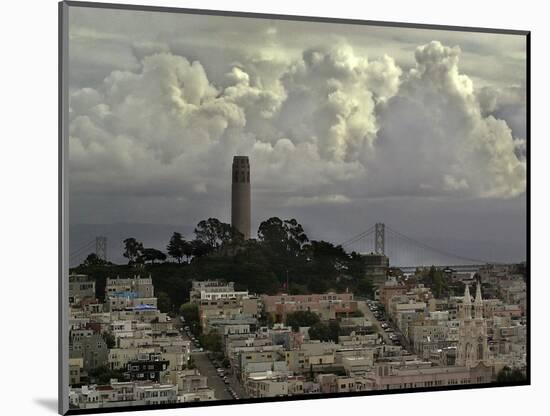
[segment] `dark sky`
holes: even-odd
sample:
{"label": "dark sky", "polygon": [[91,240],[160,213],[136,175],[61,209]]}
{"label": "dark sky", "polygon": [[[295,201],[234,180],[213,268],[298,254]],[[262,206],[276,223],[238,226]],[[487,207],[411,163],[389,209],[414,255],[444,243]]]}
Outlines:
{"label": "dark sky", "polygon": [[70,193],[71,251],[81,246],[95,233],[106,233],[110,227],[82,227],[75,224],[111,224],[113,256],[119,252],[121,238],[134,229],[157,246],[171,227],[189,232],[198,221],[211,215],[230,222],[230,166],[234,154],[249,155],[252,164],[253,228],[269,216],[296,217],[311,236],[339,243],[380,221],[409,236],[464,256],[502,261],[525,259],[526,184],[525,141],[525,39],[519,36],[404,29],[158,13],[70,8]]}

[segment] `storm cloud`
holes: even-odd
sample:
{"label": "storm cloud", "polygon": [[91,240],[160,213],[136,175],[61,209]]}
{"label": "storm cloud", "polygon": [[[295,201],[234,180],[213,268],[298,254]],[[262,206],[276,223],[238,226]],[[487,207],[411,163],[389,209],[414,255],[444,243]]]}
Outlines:
{"label": "storm cloud", "polygon": [[[525,75],[503,74],[500,81],[484,77],[488,57],[480,58],[479,70],[475,70],[475,53],[512,61],[523,49],[507,38],[501,43],[503,50],[495,51],[482,39],[458,34],[453,44],[448,32],[418,33],[418,44],[399,40],[380,31],[362,26],[362,38],[356,26],[347,37],[338,25],[329,33],[312,26],[311,36],[305,36],[306,23],[288,22],[288,29],[297,28],[294,38],[281,29],[285,22],[262,25],[249,18],[239,33],[226,20],[224,25],[212,25],[212,17],[196,17],[195,27],[182,29],[179,37],[176,23],[185,16],[158,17],[158,24],[143,30],[133,23],[132,12],[116,12],[119,32],[109,29],[89,9],[71,17],[71,67],[78,72],[70,77],[70,167],[71,221],[75,223],[152,222],[192,225],[209,214],[228,220],[227,201],[232,155],[245,154],[252,159],[255,220],[274,215],[310,213],[312,230],[322,226],[316,213],[331,207],[359,219],[362,205],[369,206],[369,199],[397,199],[404,210],[392,220],[400,222],[411,199],[447,203],[458,199],[476,201],[523,201],[526,187],[525,134]],[[350,231],[344,229],[331,235],[319,234],[336,242]],[[382,51],[380,39],[386,36],[388,48]],[[460,217],[451,220],[460,228]],[[525,242],[519,235],[517,248]],[[521,209],[517,221],[524,221]],[[225,33],[224,42],[216,44]]]}

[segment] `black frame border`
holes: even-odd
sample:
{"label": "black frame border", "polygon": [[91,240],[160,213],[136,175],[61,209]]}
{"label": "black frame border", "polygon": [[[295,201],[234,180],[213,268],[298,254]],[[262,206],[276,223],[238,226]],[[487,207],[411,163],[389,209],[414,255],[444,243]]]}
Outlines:
{"label": "black frame border", "polygon": [[[396,22],[313,16],[307,16],[203,9],[76,1],[59,1],[58,6],[58,87],[59,91],[58,100],[59,157],[58,172],[58,243],[59,250],[58,269],[59,316],[58,381],[58,412],[62,415],[75,415],[168,409],[281,402],[400,394],[479,389],[487,388],[527,386],[531,385],[531,143],[531,31],[524,30]],[[66,315],[66,275],[68,271],[63,265],[66,260],[68,244],[68,198],[67,174],[68,140],[65,111],[68,107],[68,87],[67,83],[68,65],[68,7],[172,13],[208,16],[217,16],[309,22],[434,30],[498,34],[524,36],[526,43],[526,198],[526,266],[527,339],[526,344],[527,354],[526,379],[520,382],[475,384],[422,388],[379,390],[360,392],[319,394],[266,398],[253,398],[234,400],[221,400],[160,405],[148,405],[108,407],[93,409],[68,409],[68,376],[64,372],[69,357],[65,353],[67,341],[65,336],[68,325]]]}

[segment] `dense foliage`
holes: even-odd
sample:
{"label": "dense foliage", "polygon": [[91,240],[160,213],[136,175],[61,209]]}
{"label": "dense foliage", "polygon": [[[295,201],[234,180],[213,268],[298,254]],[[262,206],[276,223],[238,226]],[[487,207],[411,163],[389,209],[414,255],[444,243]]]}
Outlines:
{"label": "dense foliage", "polygon": [[106,366],[103,366],[91,369],[90,369],[88,373],[90,383],[104,384],[108,384],[112,378],[121,381],[125,380],[124,374],[124,370],[113,370]]}
{"label": "dense foliage", "polygon": [[244,240],[242,234],[229,225],[214,218],[200,221],[195,228],[193,238],[187,240],[181,233],[175,232],[167,240],[166,253],[156,248],[147,248],[133,237],[124,239],[124,254],[129,264],[117,265],[103,261],[92,254],[80,265],[72,270],[77,273],[87,274],[96,280],[96,295],[102,301],[104,297],[106,277],[130,277],[138,274],[152,277],[161,311],[177,311],[178,306],[189,300],[191,280],[218,279],[235,282],[236,289],[246,289],[253,293],[270,294],[285,292],[292,294],[321,293],[331,290],[342,292],[348,289],[360,296],[372,295],[372,283],[364,277],[365,271],[363,257],[355,252],[348,253],[340,246],[324,241],[310,241],[301,224],[295,219],[284,220],[274,217],[262,222],[258,228],[258,240]]}
{"label": "dense foliage", "polygon": [[310,327],[309,332],[310,339],[324,341],[326,342],[331,341],[337,343],[339,336],[349,335],[350,331],[347,329],[341,328],[340,324],[338,320],[331,320],[327,322],[319,322]]}
{"label": "dense foliage", "polygon": [[199,336],[199,340],[202,346],[207,350],[216,353],[222,352],[222,340],[220,335],[213,331],[206,334],[202,334]]}
{"label": "dense foliage", "polygon": [[297,311],[292,313],[288,313],[286,317],[286,325],[292,327],[293,331],[297,331],[299,327],[309,327],[321,321],[318,315],[312,312],[308,311]]}
{"label": "dense foliage", "polygon": [[518,369],[512,369],[506,365],[497,375],[497,383],[514,383],[523,382],[526,380],[526,376],[522,370]]}

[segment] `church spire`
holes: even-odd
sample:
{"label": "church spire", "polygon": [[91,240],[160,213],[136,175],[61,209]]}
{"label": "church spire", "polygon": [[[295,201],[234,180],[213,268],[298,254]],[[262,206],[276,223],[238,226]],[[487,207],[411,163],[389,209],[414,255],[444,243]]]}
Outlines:
{"label": "church spire", "polygon": [[483,302],[481,292],[481,285],[479,281],[477,283],[476,291],[476,295],[474,304],[475,310],[475,318],[478,319],[483,319]]}
{"label": "church spire", "polygon": [[471,319],[471,298],[468,284],[465,285],[465,290],[463,302],[463,318],[466,319]]}

